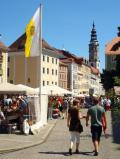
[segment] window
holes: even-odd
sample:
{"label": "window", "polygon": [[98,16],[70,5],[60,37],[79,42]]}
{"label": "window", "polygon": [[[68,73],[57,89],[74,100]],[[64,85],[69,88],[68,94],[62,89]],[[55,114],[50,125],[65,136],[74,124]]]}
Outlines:
{"label": "window", "polygon": [[10,62],[10,57],[8,55],[8,62]]}
{"label": "window", "polygon": [[53,80],[52,83],[53,84],[54,84]]}
{"label": "window", "polygon": [[45,68],[43,66],[43,75],[45,72]]}
{"label": "window", "polygon": [[45,86],[45,81],[43,81],[43,86]]}
{"label": "window", "polygon": [[47,74],[49,74],[49,68],[47,68]]}
{"label": "window", "polygon": [[45,56],[43,54],[43,61],[45,61]]}
{"label": "window", "polygon": [[30,83],[30,78],[28,78],[28,83]]}
{"label": "window", "polygon": [[54,58],[52,58],[52,63],[54,63]]}
{"label": "window", "polygon": [[7,77],[9,77],[10,73],[10,69],[8,67],[7,72]]}
{"label": "window", "polygon": [[47,85],[49,85],[49,81],[47,81]]}
{"label": "window", "polygon": [[54,69],[52,69],[52,75],[54,75]]}
{"label": "window", "polygon": [[56,60],[56,65],[57,63],[57,58]]}
{"label": "window", "polygon": [[47,62],[49,62],[49,57],[47,55]]}
{"label": "window", "polygon": [[56,71],[56,76],[57,74],[57,69]]}
{"label": "window", "polygon": [[57,85],[57,82],[55,82],[55,85]]}

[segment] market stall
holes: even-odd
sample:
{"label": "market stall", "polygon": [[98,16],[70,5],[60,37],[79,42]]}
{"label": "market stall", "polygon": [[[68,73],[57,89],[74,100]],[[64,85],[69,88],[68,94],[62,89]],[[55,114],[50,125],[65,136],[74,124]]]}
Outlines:
{"label": "market stall", "polygon": [[37,108],[38,106],[38,104],[36,102],[36,98],[38,98],[38,95],[36,94],[34,89],[30,87],[22,85],[16,85],[8,83],[4,83],[0,84],[0,109],[2,113],[3,113],[5,118],[0,120],[1,121],[0,126],[0,130],[1,132],[5,132],[12,133],[13,130],[20,130],[21,133],[23,130],[23,124],[25,119],[27,119],[27,121],[30,126],[37,122],[37,118],[36,112],[39,112]]}
{"label": "market stall", "polygon": [[[18,108],[17,110],[17,104],[16,105],[16,109],[15,106],[15,102],[16,104],[17,102],[14,101],[18,100],[18,98],[19,96],[24,94],[26,93],[25,89],[18,87],[16,85],[8,83],[1,83],[0,86],[0,113],[1,111],[4,115],[4,116],[3,120],[1,117],[0,131],[2,132],[6,132],[10,133],[13,125],[15,129],[15,124],[17,128],[18,125],[18,123],[20,128],[20,123],[22,122],[21,117],[22,119],[22,112],[21,114]],[[12,102],[13,100],[14,102]]]}
{"label": "market stall", "polygon": [[[48,95],[56,95],[63,96],[67,94],[72,95],[73,93],[71,91],[67,90],[55,85],[50,85],[46,86],[42,86],[41,91],[42,92],[44,92]],[[39,92],[39,88],[36,88],[36,91]]]}

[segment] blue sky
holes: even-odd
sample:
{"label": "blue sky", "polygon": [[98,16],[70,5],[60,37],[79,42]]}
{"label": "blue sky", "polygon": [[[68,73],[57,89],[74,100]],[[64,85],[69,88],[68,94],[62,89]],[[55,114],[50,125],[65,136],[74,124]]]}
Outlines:
{"label": "blue sky", "polygon": [[88,52],[88,46],[90,39],[90,34],[92,27],[93,21],[95,22],[99,44],[99,55],[101,63],[101,71],[104,67],[105,63],[105,52],[104,54],[105,44],[107,43],[112,39],[117,36],[117,32],[118,32],[117,28],[120,24],[120,0],[0,0],[0,34],[2,34],[1,40],[4,44],[8,46],[14,42],[20,35],[24,33],[26,25],[32,17],[40,3],[43,2],[43,8],[42,31],[43,37],[50,45],[60,49],[64,48],[69,51],[78,56],[88,58],[89,53]]}

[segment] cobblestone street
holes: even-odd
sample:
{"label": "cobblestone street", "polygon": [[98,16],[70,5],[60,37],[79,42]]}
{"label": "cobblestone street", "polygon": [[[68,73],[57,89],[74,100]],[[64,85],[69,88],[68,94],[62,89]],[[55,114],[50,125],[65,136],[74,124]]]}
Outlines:
{"label": "cobblestone street", "polygon": [[[44,143],[38,146],[33,147],[26,149],[18,151],[0,155],[0,159],[51,159],[55,158],[64,159],[68,158],[79,159],[87,159],[91,158],[106,159],[119,159],[120,153],[120,145],[112,142],[111,123],[111,112],[107,112],[108,124],[108,133],[109,137],[106,139],[103,134],[101,139],[101,143],[99,155],[100,156],[94,157],[92,152],[93,150],[93,148],[91,140],[90,129],[85,127],[85,123],[82,119],[82,122],[84,126],[84,131],[81,135],[81,141],[80,150],[80,154],[74,154],[71,156],[68,155],[69,143],[69,132],[67,127],[66,126],[66,119],[62,120],[60,119],[58,120],[56,125],[53,130],[48,137]],[[86,113],[86,110],[83,110],[83,113]],[[73,152],[75,150],[75,146],[74,148]]]}

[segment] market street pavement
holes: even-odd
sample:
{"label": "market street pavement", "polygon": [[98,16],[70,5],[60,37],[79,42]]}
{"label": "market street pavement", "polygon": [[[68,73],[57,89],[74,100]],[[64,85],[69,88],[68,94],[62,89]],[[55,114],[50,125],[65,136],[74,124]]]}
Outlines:
{"label": "market street pavement", "polygon": [[[20,151],[11,152],[3,154],[0,155],[0,159],[56,159],[54,158],[61,159],[65,159],[69,158],[74,159],[87,159],[91,158],[91,159],[95,158],[100,159],[119,159],[120,157],[120,145],[112,142],[111,123],[111,113],[109,112],[107,112],[108,124],[108,134],[109,136],[106,140],[103,134],[101,140],[100,152],[99,155],[100,156],[94,157],[92,152],[93,150],[93,148],[91,140],[90,129],[88,128],[86,128],[84,120],[82,120],[82,122],[84,126],[84,131],[81,135],[80,154],[75,154],[74,152],[72,156],[69,156],[68,152],[69,146],[69,132],[67,127],[66,126],[66,119],[58,119],[56,124],[49,135],[43,143],[39,145],[25,149],[19,150]],[[46,133],[45,131],[42,135],[41,137],[40,135],[38,141]],[[16,146],[17,141],[13,141],[15,144]],[[84,114],[86,111],[87,110],[83,110]],[[75,146],[74,149],[73,151],[75,151]],[[26,136],[25,136],[26,138],[28,137]],[[24,136],[23,139],[25,139]],[[21,142],[23,141],[24,142],[22,139]],[[9,144],[8,147],[10,146]]]}
{"label": "market street pavement", "polygon": [[0,134],[0,154],[4,153],[9,152],[15,151],[27,148],[41,144],[45,141],[50,133],[54,127],[57,121],[58,120],[49,120],[47,125],[44,126],[40,128],[40,129],[36,131],[36,135],[27,135],[16,133],[18,134]]}

